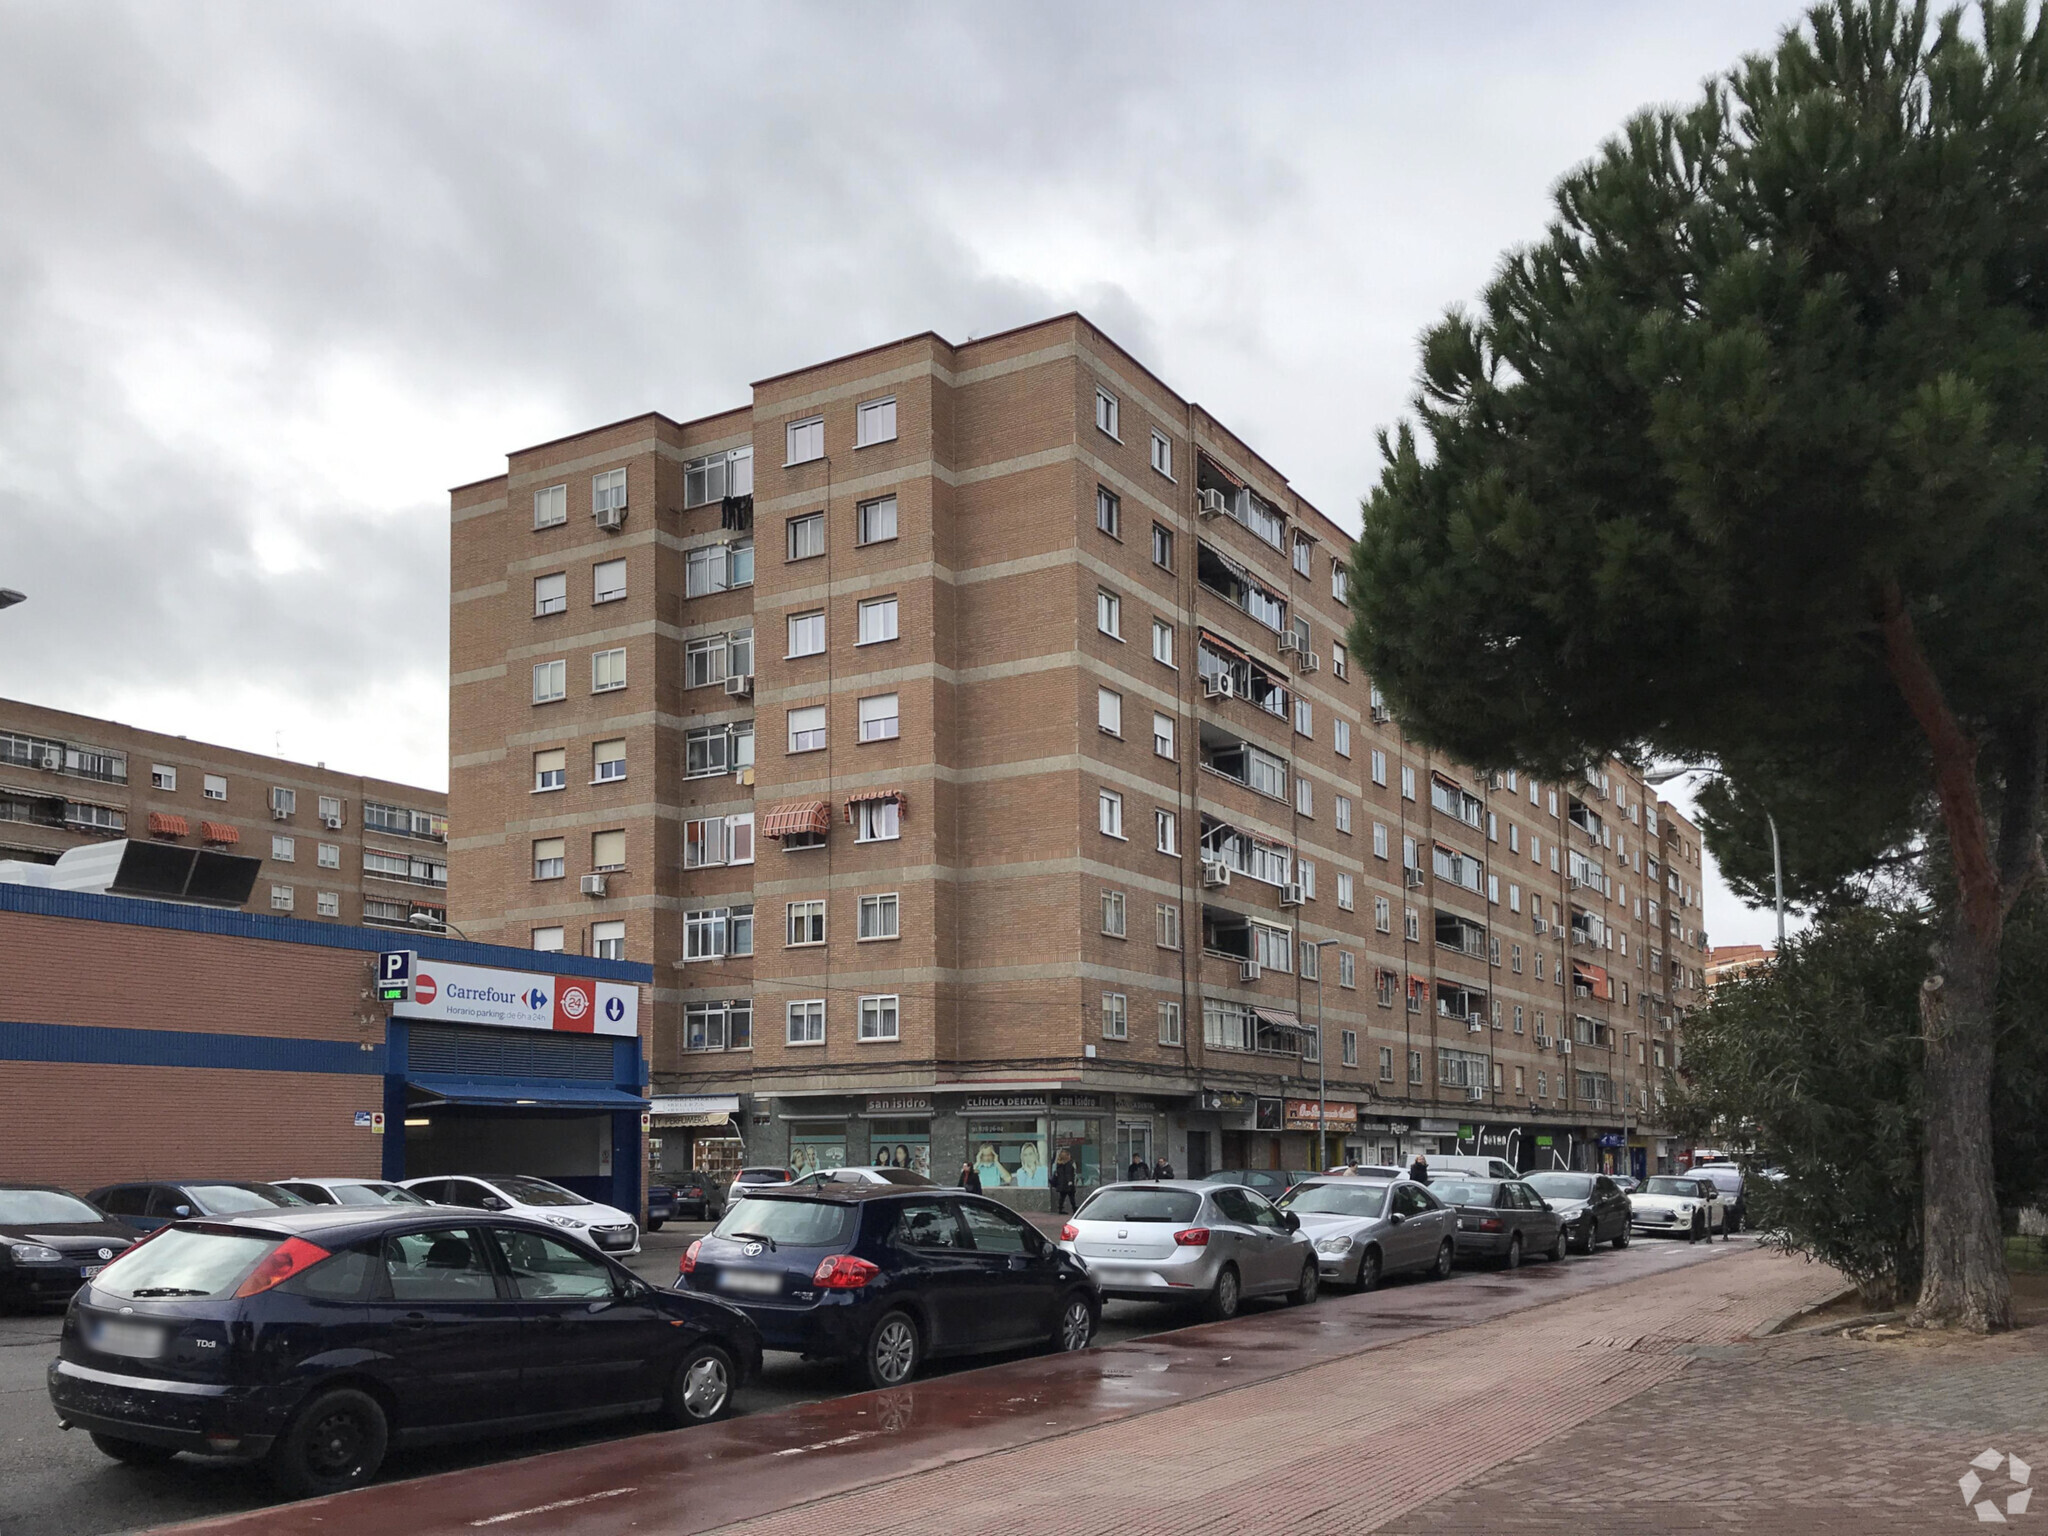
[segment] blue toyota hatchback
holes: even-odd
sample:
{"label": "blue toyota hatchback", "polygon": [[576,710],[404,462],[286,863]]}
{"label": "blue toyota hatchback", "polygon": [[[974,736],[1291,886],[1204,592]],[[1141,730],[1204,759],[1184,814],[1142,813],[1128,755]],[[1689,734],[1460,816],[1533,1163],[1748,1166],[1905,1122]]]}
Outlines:
{"label": "blue toyota hatchback", "polygon": [[766,1190],[735,1199],[714,1231],[690,1245],[681,1260],[677,1288],[716,1296],[739,1307],[760,1329],[764,1348],[853,1363],[868,1386],[901,1386],[928,1359],[1029,1347],[1075,1350],[1087,1347],[1099,1319],[1100,1301],[1085,1269],[1022,1218],[992,1199],[938,1188],[829,1183],[810,1188]]}

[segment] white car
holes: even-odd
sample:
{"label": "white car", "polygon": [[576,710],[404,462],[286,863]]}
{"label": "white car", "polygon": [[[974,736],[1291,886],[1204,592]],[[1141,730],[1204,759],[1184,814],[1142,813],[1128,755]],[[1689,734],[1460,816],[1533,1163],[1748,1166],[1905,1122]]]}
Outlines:
{"label": "white car", "polygon": [[637,1254],[640,1250],[639,1223],[625,1212],[587,1199],[549,1181],[530,1175],[503,1176],[441,1176],[406,1180],[402,1186],[433,1203],[522,1216],[550,1223],[576,1235],[610,1254]]}
{"label": "white car", "polygon": [[315,1205],[330,1206],[427,1205],[425,1198],[390,1181],[356,1178],[294,1178],[274,1181],[276,1185]]}
{"label": "white car", "polygon": [[1716,1230],[1726,1239],[1729,1234],[1726,1205],[1715,1185],[1708,1179],[1687,1175],[1656,1175],[1629,1194],[1632,1231],[1647,1233],[1685,1234],[1690,1241],[1711,1240]]}
{"label": "white car", "polygon": [[869,1167],[852,1165],[809,1173],[787,1185],[766,1187],[789,1187],[806,1189],[828,1184],[854,1184],[887,1186],[935,1187],[935,1180],[907,1169]]}

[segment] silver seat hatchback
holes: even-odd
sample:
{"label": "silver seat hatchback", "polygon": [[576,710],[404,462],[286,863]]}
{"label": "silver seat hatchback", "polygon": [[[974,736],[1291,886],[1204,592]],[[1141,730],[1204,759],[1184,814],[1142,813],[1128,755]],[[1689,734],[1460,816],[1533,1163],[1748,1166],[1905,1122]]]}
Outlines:
{"label": "silver seat hatchback", "polygon": [[1314,1300],[1321,1282],[1317,1254],[1297,1219],[1246,1187],[1191,1182],[1187,1180],[1109,1185],[1095,1192],[1062,1230],[1060,1247],[1083,1263],[1101,1296],[1137,1299],[1199,1301],[1211,1319],[1230,1318],[1246,1297],[1281,1295],[1296,1304]]}

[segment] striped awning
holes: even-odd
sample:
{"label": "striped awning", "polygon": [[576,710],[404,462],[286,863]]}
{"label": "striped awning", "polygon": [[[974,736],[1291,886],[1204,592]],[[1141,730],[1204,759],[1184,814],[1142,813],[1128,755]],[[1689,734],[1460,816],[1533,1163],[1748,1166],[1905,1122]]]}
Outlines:
{"label": "striped awning", "polygon": [[200,823],[200,832],[203,841],[210,844],[225,845],[234,845],[239,843],[239,833],[237,828],[232,825],[205,820]]}
{"label": "striped awning", "polygon": [[895,803],[899,808],[899,813],[907,807],[907,799],[901,791],[893,788],[871,788],[851,792],[845,803],[847,821],[850,825],[857,806],[872,803]]}
{"label": "striped awning", "polygon": [[189,835],[189,825],[186,817],[172,813],[151,811],[148,817],[148,831],[152,836],[181,837]]}
{"label": "striped awning", "polygon": [[785,802],[770,809],[760,823],[759,834],[762,838],[777,839],[793,835],[810,833],[825,834],[831,830],[831,803],[822,799]]}

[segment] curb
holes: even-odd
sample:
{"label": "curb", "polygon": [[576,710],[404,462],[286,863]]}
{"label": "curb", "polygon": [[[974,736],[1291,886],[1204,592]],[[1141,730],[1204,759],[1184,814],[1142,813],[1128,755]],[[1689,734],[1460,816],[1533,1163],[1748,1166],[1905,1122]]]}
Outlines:
{"label": "curb", "polygon": [[[1835,1323],[1817,1325],[1811,1329],[1794,1329],[1792,1325],[1816,1312],[1831,1306],[1856,1293],[1858,1287],[1849,1283],[1822,1300],[1804,1305],[1766,1322],[1750,1333],[1752,1338],[1772,1337],[1791,1332],[1822,1331],[1839,1325]],[[1855,1319],[1860,1322],[1870,1319]]]}

